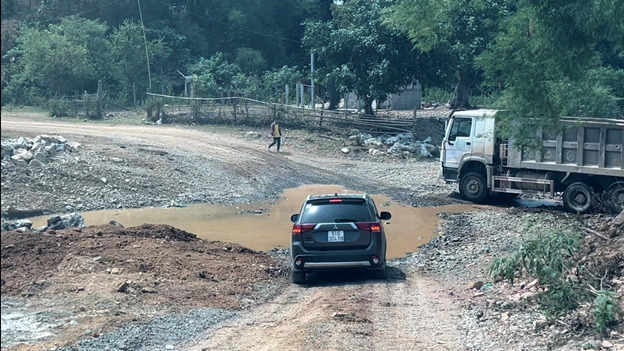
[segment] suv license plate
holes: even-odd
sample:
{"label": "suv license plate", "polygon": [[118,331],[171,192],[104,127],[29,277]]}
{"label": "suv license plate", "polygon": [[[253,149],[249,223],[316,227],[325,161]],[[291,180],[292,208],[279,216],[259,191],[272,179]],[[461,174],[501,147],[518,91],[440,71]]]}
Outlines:
{"label": "suv license plate", "polygon": [[328,242],[344,242],[344,231],[340,230],[336,231],[328,231]]}

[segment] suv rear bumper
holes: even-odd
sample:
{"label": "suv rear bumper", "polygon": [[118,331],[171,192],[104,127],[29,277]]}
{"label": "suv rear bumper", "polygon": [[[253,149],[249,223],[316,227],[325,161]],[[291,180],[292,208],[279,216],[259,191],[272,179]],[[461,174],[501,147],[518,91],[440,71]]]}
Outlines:
{"label": "suv rear bumper", "polygon": [[314,269],[335,268],[366,268],[371,266],[371,262],[367,261],[338,261],[334,262],[304,262],[303,267],[305,269]]}
{"label": "suv rear bumper", "polygon": [[[373,241],[369,246],[363,249],[355,250],[327,250],[323,251],[319,250],[308,250],[303,247],[300,242],[294,242],[291,246],[292,269],[296,271],[308,271],[330,269],[344,269],[351,268],[374,269],[383,267],[386,257],[384,244]],[[372,262],[375,255],[379,260],[377,263]],[[301,265],[294,264],[299,259],[301,259]]]}

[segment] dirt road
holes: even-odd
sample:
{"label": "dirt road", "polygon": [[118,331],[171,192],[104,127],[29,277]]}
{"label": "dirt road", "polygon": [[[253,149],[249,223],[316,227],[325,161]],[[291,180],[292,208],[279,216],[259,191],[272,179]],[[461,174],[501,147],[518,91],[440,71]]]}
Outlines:
{"label": "dirt road", "polygon": [[[86,150],[80,157],[85,158],[92,172],[114,155],[138,163],[131,150],[159,150],[173,156],[168,160],[147,161],[138,168],[150,169],[161,182],[145,185],[144,204],[150,204],[148,191],[155,187],[164,198],[175,196],[174,188],[182,188],[190,185],[176,183],[183,177],[174,171],[171,162],[185,162],[184,167],[200,167],[200,181],[216,192],[223,191],[225,179],[234,192],[241,193],[250,201],[279,192],[285,188],[308,183],[338,184],[385,193],[390,196],[407,198],[427,193],[439,195],[448,189],[429,180],[435,179],[435,163],[407,161],[407,165],[394,162],[352,159],[332,156],[337,146],[325,141],[319,150],[302,135],[291,133],[283,153],[268,152],[263,138],[250,139],[240,132],[196,130],[181,127],[121,125],[114,124],[25,120],[19,117],[2,113],[2,135],[33,137],[40,134],[61,135],[81,142]],[[289,284],[286,275],[281,277],[282,291],[271,301],[239,311],[238,316],[218,324],[207,334],[190,341],[177,340],[175,348],[194,350],[354,350],[370,349],[391,350],[460,350],[457,309],[450,291],[456,290],[441,282],[403,271],[391,262],[389,281],[375,281],[359,275],[318,276],[307,288]],[[133,303],[139,304],[120,316],[88,321],[90,330],[101,328],[134,319],[147,318],[139,313],[142,303],[148,304],[147,295],[139,293]],[[50,187],[21,185],[3,190],[3,206],[14,198],[44,198]],[[72,179],[72,172],[63,172],[58,189],[73,197],[73,189],[79,189],[84,193],[93,193],[95,185],[78,177]],[[73,331],[71,335],[62,336],[64,328],[59,327],[46,345],[68,346],[86,335]],[[84,270],[47,280],[48,284],[63,284],[63,280],[81,281],[81,276],[98,273]],[[73,305],[89,311],[90,296],[72,294]],[[132,263],[116,280],[123,280],[126,270],[133,282],[138,279]],[[133,190],[122,188],[117,197],[129,196],[143,190],[136,185]],[[163,313],[174,310],[176,296],[167,293],[171,306],[161,306]],[[182,267],[193,267],[192,262],[184,263],[187,256],[181,254],[176,263]],[[124,177],[140,177],[131,169],[124,169]],[[42,289],[37,294],[37,298],[54,299]],[[159,256],[171,254],[166,247],[159,247]],[[170,284],[181,284],[183,290],[185,282],[171,278]],[[127,263],[138,260],[128,251]],[[116,262],[119,267],[121,261],[115,260],[107,268],[110,272]],[[140,260],[145,267],[149,258],[141,255]],[[38,196],[24,195],[19,191],[30,191]],[[245,267],[239,267],[241,276],[246,274]],[[162,349],[162,345],[151,348],[144,345],[144,349]],[[82,199],[88,209],[90,198]],[[42,202],[33,207],[50,206]],[[204,305],[214,307],[209,300]],[[227,291],[227,286],[221,286],[220,290]],[[98,252],[104,258],[107,252]],[[34,284],[28,280],[22,285]],[[202,305],[201,299],[194,306]]]}
{"label": "dirt road", "polygon": [[354,281],[346,283],[342,280],[305,288],[290,286],[273,301],[265,304],[234,320],[224,323],[206,340],[199,343],[187,350],[372,350],[459,350],[458,319],[448,295],[435,281],[417,276],[411,276],[404,280],[391,280],[387,282],[364,281]]}

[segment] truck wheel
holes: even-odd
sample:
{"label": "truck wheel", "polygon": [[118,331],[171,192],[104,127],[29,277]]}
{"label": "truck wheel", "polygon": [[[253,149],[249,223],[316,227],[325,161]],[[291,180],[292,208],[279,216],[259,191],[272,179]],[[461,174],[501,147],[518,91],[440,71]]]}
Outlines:
{"label": "truck wheel", "polygon": [[474,172],[467,174],[461,178],[459,189],[461,196],[468,200],[479,203],[484,203],[488,196],[488,191],[485,178],[481,174]]}
{"label": "truck wheel", "polygon": [[593,189],[590,186],[583,182],[576,182],[569,185],[565,190],[563,194],[563,199],[564,205],[569,211],[577,213],[584,213],[588,211],[592,206]]}
{"label": "truck wheel", "polygon": [[304,284],[305,282],[305,272],[296,271],[292,270],[294,271],[291,271],[291,277],[292,283],[297,284]]}
{"label": "truck wheel", "polygon": [[616,182],[609,187],[604,194],[604,198],[609,206],[617,213],[621,212],[624,208],[624,182]]}

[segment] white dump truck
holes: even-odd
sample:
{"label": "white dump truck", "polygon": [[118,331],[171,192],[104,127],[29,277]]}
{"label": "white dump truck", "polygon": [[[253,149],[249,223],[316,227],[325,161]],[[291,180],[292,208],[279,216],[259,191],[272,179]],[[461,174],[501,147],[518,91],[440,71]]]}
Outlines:
{"label": "white dump truck", "polygon": [[454,112],[448,121],[441,149],[439,177],[447,182],[459,182],[459,193],[466,199],[481,204],[494,194],[513,194],[540,193],[552,196],[562,192],[564,206],[572,212],[581,213],[587,212],[598,203],[615,211],[622,211],[624,204],[624,120],[591,118],[561,117],[566,128],[564,132],[558,133],[536,129],[536,134],[542,141],[542,149],[537,151],[518,147],[514,140],[501,138],[497,126],[499,111],[484,109]]}

